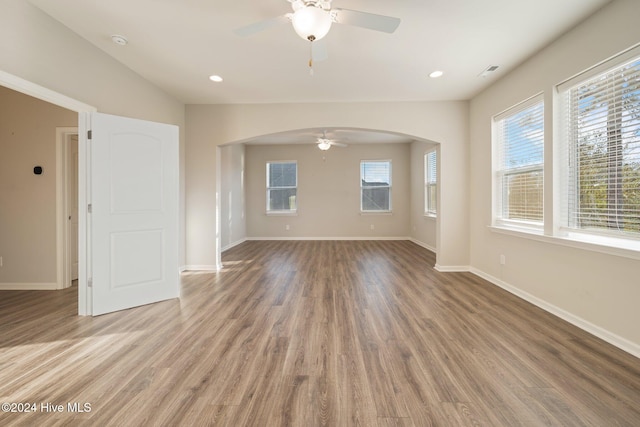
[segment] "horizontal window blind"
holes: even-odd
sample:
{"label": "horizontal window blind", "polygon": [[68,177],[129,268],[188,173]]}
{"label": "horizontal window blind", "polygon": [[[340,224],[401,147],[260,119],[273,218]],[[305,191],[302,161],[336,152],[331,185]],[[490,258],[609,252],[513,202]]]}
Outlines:
{"label": "horizontal window blind", "polygon": [[361,211],[391,211],[391,161],[361,161]]}
{"label": "horizontal window blind", "polygon": [[435,215],[437,212],[437,159],[436,150],[425,153],[425,212],[431,215]]}
{"label": "horizontal window blind", "polygon": [[544,147],[544,105],[539,96],[533,103],[527,103],[525,107],[514,108],[512,112],[503,113],[495,125],[498,153],[497,177],[496,178],[498,204],[497,219],[523,221],[535,224],[541,225],[543,220],[543,175]]}
{"label": "horizontal window blind", "polygon": [[297,208],[297,162],[267,162],[267,212],[286,211],[295,211]]}
{"label": "horizontal window blind", "polygon": [[268,187],[295,187],[297,184],[297,166],[296,162],[269,162],[267,166]]}
{"label": "horizontal window blind", "polygon": [[388,161],[363,161],[361,164],[361,176],[363,185],[390,185],[391,176],[390,173],[391,163]]}
{"label": "horizontal window blind", "polygon": [[567,135],[567,187],[564,193],[566,209],[566,225],[570,228],[618,234],[623,233],[640,234],[640,57],[583,82],[568,90],[564,95],[564,111]]}

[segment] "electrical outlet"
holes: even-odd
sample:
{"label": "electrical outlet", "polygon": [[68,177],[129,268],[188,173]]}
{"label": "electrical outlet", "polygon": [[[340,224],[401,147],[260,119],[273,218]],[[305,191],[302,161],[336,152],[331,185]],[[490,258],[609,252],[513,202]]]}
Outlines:
{"label": "electrical outlet", "polygon": [[506,263],[506,258],[504,254],[501,254],[500,257],[500,263],[501,265],[505,265]]}
{"label": "electrical outlet", "polygon": [[286,231],[290,230],[290,225],[288,224],[285,225],[285,230],[288,230]]}
{"label": "electrical outlet", "polygon": [[375,228],[374,224],[371,224],[370,227],[371,230],[374,230]]}

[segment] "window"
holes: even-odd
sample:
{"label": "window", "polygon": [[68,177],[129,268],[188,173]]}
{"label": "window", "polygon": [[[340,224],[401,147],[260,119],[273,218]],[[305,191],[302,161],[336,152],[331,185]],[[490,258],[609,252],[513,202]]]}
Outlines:
{"label": "window", "polygon": [[437,154],[435,149],[424,154],[425,190],[424,197],[425,205],[424,209],[426,215],[432,216],[436,216],[437,212]]}
{"label": "window", "polygon": [[297,162],[267,162],[267,213],[295,213],[297,208]]}
{"label": "window", "polygon": [[501,225],[514,226],[536,227],[541,228],[543,221],[543,201],[544,105],[541,94],[501,114],[494,119],[494,137],[496,152],[495,198],[496,202],[495,214],[496,222]]}
{"label": "window", "polygon": [[565,132],[566,176],[562,197],[564,226],[584,232],[618,236],[640,236],[640,58],[636,58],[600,74],[583,79],[563,93]]}
{"label": "window", "polygon": [[361,161],[361,212],[391,212],[391,161]]}

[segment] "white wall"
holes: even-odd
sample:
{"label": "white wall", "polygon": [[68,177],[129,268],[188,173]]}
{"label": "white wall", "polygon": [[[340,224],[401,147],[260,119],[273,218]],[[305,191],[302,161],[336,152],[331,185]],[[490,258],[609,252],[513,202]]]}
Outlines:
{"label": "white wall", "polygon": [[[56,261],[56,127],[76,127],[78,119],[75,113],[0,86],[0,255],[3,259],[3,265],[0,269],[0,288],[53,288],[57,287]],[[42,175],[35,175],[33,169],[37,165],[44,169]]]}
{"label": "white wall", "polygon": [[[0,70],[97,108],[100,112],[178,125],[181,129],[181,193],[184,194],[184,105],[83,39],[24,0],[0,0]],[[184,248],[184,228],[182,224],[181,247]],[[180,215],[184,219],[184,207]]]}
{"label": "white wall", "polygon": [[216,146],[259,136],[288,130],[329,127],[350,127],[394,132],[440,143],[441,176],[440,233],[437,244],[437,263],[445,269],[469,268],[468,189],[469,182],[468,169],[468,102],[405,102],[401,103],[333,103],[299,104],[213,105],[186,105],[187,146],[186,151],[186,187],[187,265],[216,268],[218,256],[214,242],[218,238],[215,221],[216,214]]}
{"label": "white wall", "polygon": [[246,239],[245,182],[245,148],[244,144],[235,144],[226,146],[220,148],[221,181],[220,214],[220,221],[221,251],[242,242]]}
{"label": "white wall", "polygon": [[[555,85],[595,64],[608,58],[640,41],[640,0],[616,0],[559,39],[471,101],[470,122],[470,139],[471,171],[470,198],[471,266],[479,273],[601,336],[640,356],[640,311],[637,306],[640,299],[640,260],[615,256],[493,232],[488,227],[491,223],[491,117],[524,99],[543,91],[545,95],[545,152],[545,182],[552,183],[552,160],[553,93]],[[550,221],[553,214],[551,210],[551,186],[545,188],[545,219]],[[506,254],[506,266],[499,265],[499,254]]]}
{"label": "white wall", "polygon": [[[353,144],[344,148],[334,147],[325,152],[319,150],[315,144],[294,145],[250,145],[246,147],[247,195],[247,233],[249,238],[403,238],[409,237],[410,187],[410,144]],[[360,214],[360,164],[360,160],[392,160],[392,214]],[[266,215],[266,163],[270,161],[288,161],[297,161],[298,170],[297,215]]]}

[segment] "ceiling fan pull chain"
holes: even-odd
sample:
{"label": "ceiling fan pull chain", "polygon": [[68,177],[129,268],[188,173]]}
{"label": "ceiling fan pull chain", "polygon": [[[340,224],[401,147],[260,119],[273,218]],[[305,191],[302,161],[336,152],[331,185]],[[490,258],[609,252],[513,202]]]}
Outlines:
{"label": "ceiling fan pull chain", "polygon": [[310,76],[314,77],[313,62],[313,42],[314,41],[310,40],[310,56],[308,64],[309,66],[310,72]]}

